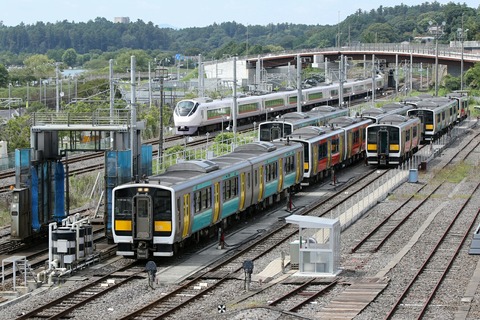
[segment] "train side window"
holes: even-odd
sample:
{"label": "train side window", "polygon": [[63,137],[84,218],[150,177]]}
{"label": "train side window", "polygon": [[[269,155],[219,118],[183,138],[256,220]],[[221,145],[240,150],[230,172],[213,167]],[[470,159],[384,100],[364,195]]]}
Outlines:
{"label": "train side window", "polygon": [[233,180],[233,192],[232,196],[237,196],[238,194],[238,177],[235,177]]}
{"label": "train side window", "polygon": [[254,186],[257,186],[258,184],[258,170],[255,170],[254,175]]}
{"label": "train side window", "polygon": [[202,203],[201,205],[202,199],[202,192],[200,191],[194,193],[194,211],[195,213],[200,212],[202,208]]}
{"label": "train side window", "polygon": [[202,210],[208,207],[207,198],[208,195],[207,190],[209,189],[204,189],[202,190],[201,191],[201,208]]}
{"label": "train side window", "polygon": [[212,196],[211,187],[208,187],[206,190],[206,208],[211,208],[211,204],[212,202],[211,200]]}
{"label": "train side window", "polygon": [[410,129],[406,130],[406,140],[407,142],[410,141]]}
{"label": "train side window", "polygon": [[247,174],[247,186],[250,190],[251,186],[251,181],[250,183],[251,175],[249,171]]}
{"label": "train side window", "polygon": [[415,127],[417,126],[413,127],[412,134],[413,132],[413,138],[417,137],[417,127]]}
{"label": "train side window", "polygon": [[358,143],[359,141],[359,131],[355,131],[354,133],[353,131],[353,143]]}
{"label": "train side window", "polygon": [[196,202],[197,204],[196,197],[197,197],[196,193],[193,194],[194,200],[193,198],[194,212],[198,211],[197,210]]}
{"label": "train side window", "polygon": [[230,199],[231,195],[231,181],[229,180],[225,180],[225,198],[226,200]]}

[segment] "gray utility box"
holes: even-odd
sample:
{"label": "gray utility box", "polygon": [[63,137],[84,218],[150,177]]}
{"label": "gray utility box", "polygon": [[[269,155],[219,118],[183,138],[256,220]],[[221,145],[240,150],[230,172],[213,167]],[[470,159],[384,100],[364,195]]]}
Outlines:
{"label": "gray utility box", "polygon": [[14,189],[12,193],[12,201],[10,206],[11,224],[11,239],[21,241],[31,236],[32,225],[31,220],[31,202],[30,189],[26,188],[20,189]]}

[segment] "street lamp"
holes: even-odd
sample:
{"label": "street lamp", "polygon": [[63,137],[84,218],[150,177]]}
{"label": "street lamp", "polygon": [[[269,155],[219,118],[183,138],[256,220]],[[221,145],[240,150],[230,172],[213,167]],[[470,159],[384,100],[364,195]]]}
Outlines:
{"label": "street lamp", "polygon": [[[438,82],[439,78],[438,73],[438,42],[440,25],[437,22],[433,21],[429,21],[429,25],[431,26],[435,24],[435,38],[436,42],[435,55],[435,96],[438,96]],[[443,28],[446,24],[445,20],[441,23],[442,27],[442,35],[443,33]]]}

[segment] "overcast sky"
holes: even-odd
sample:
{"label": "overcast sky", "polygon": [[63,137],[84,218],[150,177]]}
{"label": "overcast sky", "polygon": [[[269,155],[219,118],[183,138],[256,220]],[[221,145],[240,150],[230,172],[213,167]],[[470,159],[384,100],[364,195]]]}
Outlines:
{"label": "overcast sky", "polygon": [[[116,17],[129,17],[131,21],[143,20],[161,26],[168,25],[176,28],[197,27],[202,27],[217,23],[233,21],[246,25],[266,25],[270,23],[288,23],[314,25],[334,25],[360,9],[367,11],[377,8],[381,5],[391,7],[402,4],[409,5],[417,5],[428,1],[400,0],[387,1],[380,0],[224,0],[98,0],[0,0],[1,9],[0,18],[4,25],[13,26],[23,23],[28,24],[34,24],[38,21],[51,22],[63,21],[86,22],[97,17],[103,17],[111,21]],[[477,10],[479,4],[478,0],[452,1],[465,4]],[[437,0],[443,4],[451,2],[447,0]]]}

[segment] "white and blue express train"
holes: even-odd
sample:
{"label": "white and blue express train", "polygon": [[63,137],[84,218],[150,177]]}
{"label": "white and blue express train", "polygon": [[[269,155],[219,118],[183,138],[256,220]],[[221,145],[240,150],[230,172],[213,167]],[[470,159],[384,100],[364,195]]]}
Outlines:
{"label": "white and blue express train", "polygon": [[138,183],[134,182],[118,186],[113,190],[112,223],[113,240],[118,245],[117,255],[138,259],[146,259],[150,257],[173,256],[188,240],[197,240],[201,237],[216,235],[219,227],[225,227],[233,217],[241,213],[253,212],[287,196],[289,189],[298,189],[303,178],[303,148],[300,143],[281,142],[256,142],[237,147],[234,152],[209,160],[195,160],[179,163],[168,168],[166,172]]}
{"label": "white and blue express train", "polygon": [[[217,130],[223,125],[232,121],[233,98],[229,97],[219,100],[200,98],[179,101],[174,110],[173,114],[176,133],[190,135],[197,133],[210,132]],[[262,121],[280,114],[297,110],[298,90],[291,91],[277,92],[264,95],[241,97],[237,99],[237,125],[251,124],[256,121]],[[328,104],[338,104],[340,89],[338,82],[328,85],[314,87],[302,90],[302,111],[306,112],[317,106]],[[343,86],[343,96],[344,102],[371,94],[373,81],[369,78],[345,82]],[[381,91],[384,86],[384,75],[379,75],[375,80],[375,89]]]}

